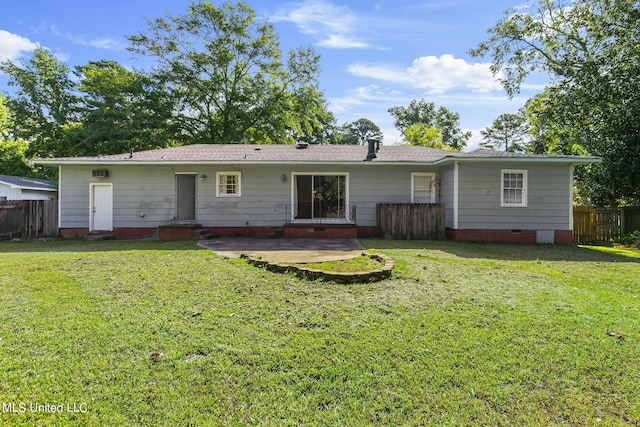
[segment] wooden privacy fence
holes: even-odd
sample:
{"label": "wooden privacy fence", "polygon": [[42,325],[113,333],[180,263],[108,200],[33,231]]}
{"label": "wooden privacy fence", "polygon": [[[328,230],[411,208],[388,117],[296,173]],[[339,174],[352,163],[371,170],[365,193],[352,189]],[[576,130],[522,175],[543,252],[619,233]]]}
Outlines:
{"label": "wooden privacy fence", "polygon": [[589,206],[574,206],[573,213],[573,240],[575,244],[598,243],[609,242],[612,240],[620,238],[621,235],[631,233],[636,230],[640,230],[640,207],[604,208]]}
{"label": "wooden privacy fence", "polygon": [[640,207],[622,207],[621,210],[621,222],[622,234],[628,234],[632,233],[637,230],[640,230]]}
{"label": "wooden privacy fence", "polygon": [[0,238],[10,238],[14,237],[31,238],[50,236],[58,236],[58,200],[22,200],[20,201],[0,201]]}
{"label": "wooden privacy fence", "polygon": [[417,240],[443,240],[445,236],[444,217],[444,209],[442,205],[436,204],[378,204],[376,207],[376,218],[378,233],[380,237],[388,239]]}

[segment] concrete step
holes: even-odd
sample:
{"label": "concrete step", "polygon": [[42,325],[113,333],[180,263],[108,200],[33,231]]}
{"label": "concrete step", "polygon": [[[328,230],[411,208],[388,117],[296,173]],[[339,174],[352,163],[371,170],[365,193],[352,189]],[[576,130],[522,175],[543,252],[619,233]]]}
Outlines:
{"label": "concrete step", "polygon": [[210,240],[216,238],[217,236],[211,233],[210,233],[208,229],[196,229],[192,231],[192,238],[195,240]]}

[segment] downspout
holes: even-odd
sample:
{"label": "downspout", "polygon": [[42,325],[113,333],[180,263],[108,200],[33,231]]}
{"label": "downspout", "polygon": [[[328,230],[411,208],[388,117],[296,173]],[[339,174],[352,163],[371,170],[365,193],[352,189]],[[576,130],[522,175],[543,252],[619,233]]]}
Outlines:
{"label": "downspout", "polygon": [[574,227],[573,214],[573,201],[574,195],[573,191],[574,179],[574,174],[575,164],[571,164],[570,167],[569,190],[569,230],[573,231]]}
{"label": "downspout", "polygon": [[458,216],[459,204],[459,161],[456,161],[454,164],[453,200],[453,229],[459,229],[459,220]]}
{"label": "downspout", "polygon": [[58,232],[59,234],[62,225],[62,165],[59,165],[58,170]]}

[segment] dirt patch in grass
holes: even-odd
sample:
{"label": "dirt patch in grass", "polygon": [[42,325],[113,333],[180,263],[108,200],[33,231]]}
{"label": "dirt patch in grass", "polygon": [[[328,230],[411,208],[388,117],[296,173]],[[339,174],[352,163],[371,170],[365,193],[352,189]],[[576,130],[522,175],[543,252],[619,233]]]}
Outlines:
{"label": "dirt patch in grass", "polygon": [[330,272],[347,273],[371,271],[381,269],[385,264],[384,259],[368,256],[370,255],[361,255],[359,257],[347,260],[332,261],[316,263],[305,263],[297,264],[309,268]]}

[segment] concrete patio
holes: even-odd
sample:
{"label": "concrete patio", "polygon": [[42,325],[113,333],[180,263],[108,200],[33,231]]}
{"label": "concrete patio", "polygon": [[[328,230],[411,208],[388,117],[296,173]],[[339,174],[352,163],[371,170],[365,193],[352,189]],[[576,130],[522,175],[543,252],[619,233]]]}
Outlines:
{"label": "concrete patio", "polygon": [[362,254],[364,248],[357,239],[307,239],[303,238],[287,239],[274,239],[243,237],[221,237],[215,239],[203,240],[198,243],[201,247],[211,250],[220,255],[232,258],[238,258],[242,255],[249,255],[273,262],[298,263],[305,263],[343,260],[355,258]]}

